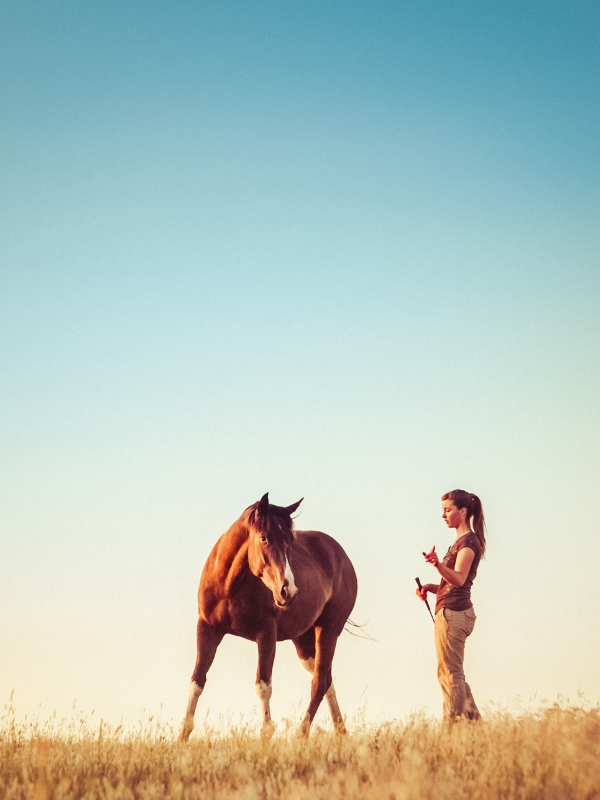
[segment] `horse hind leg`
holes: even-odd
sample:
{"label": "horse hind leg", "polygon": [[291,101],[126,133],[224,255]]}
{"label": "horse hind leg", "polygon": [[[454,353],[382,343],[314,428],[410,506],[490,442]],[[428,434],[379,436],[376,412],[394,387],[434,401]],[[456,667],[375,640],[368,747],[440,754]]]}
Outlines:
{"label": "horse hind leg", "polygon": [[[316,652],[315,635],[315,629],[311,628],[301,637],[294,641],[302,666],[313,676],[313,684],[315,679],[315,669],[316,665],[315,656]],[[329,686],[325,693],[325,698],[327,702],[335,731],[341,734],[346,733],[344,721],[338,703],[334,685],[332,679]],[[309,708],[303,720],[300,730],[300,735],[304,735],[308,733],[312,720]],[[336,637],[334,640],[333,649],[335,649]],[[333,650],[331,653],[331,661],[333,657]],[[331,671],[331,663],[328,670]]]}
{"label": "horse hind leg", "polygon": [[218,646],[224,636],[199,618],[197,627],[197,659],[191,681],[186,712],[181,728],[179,737],[180,741],[187,741],[194,728],[194,717],[198,701],[204,689],[207,673],[214,659]]}
{"label": "horse hind leg", "polygon": [[[325,694],[325,700],[327,701],[330,713],[336,732],[341,733],[346,733],[345,724],[339,706],[333,681]],[[307,659],[301,659],[301,662],[305,669],[314,675],[315,667],[315,659],[311,657]]]}

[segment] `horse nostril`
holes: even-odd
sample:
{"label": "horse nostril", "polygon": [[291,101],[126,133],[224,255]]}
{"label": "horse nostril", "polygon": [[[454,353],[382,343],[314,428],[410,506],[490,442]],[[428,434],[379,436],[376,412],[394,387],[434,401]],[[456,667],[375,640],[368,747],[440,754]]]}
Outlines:
{"label": "horse nostril", "polygon": [[287,592],[285,584],[282,588],[281,593],[282,598],[286,598],[287,596]]}

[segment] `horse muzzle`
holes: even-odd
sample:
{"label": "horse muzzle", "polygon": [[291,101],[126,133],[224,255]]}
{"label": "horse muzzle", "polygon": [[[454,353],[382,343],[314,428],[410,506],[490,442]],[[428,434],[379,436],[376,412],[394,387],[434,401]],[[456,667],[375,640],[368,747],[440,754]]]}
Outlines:
{"label": "horse muzzle", "polygon": [[284,585],[278,593],[274,597],[276,606],[280,608],[286,608],[293,604],[298,592],[296,588],[292,589],[291,587]]}

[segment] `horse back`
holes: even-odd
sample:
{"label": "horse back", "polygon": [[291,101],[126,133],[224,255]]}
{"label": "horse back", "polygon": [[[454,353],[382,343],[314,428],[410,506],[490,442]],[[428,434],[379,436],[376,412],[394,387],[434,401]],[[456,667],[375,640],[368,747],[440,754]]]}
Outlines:
{"label": "horse back", "polygon": [[357,584],[356,576],[352,563],[341,545],[332,537],[324,532],[312,531],[297,531],[292,554],[293,563],[292,567],[302,571],[308,569],[321,575],[323,581],[330,584],[332,594],[341,594],[345,592],[355,600]]}

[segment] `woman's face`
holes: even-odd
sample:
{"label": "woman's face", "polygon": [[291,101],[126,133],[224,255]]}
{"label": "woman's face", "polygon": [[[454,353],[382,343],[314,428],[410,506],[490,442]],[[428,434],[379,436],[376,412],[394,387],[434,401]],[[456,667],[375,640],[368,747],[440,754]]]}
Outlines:
{"label": "woman's face", "polygon": [[465,519],[467,508],[459,509],[457,508],[452,499],[442,500],[442,516],[449,528],[458,528]]}

